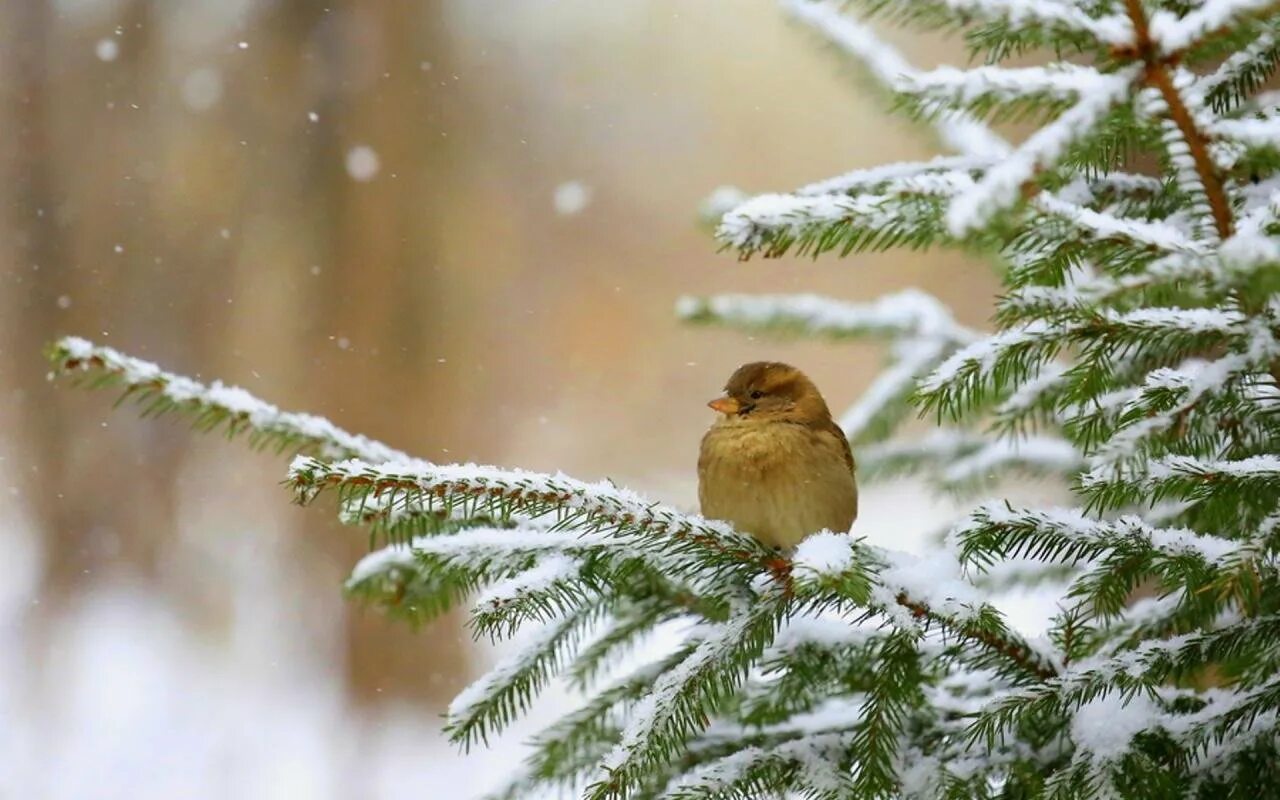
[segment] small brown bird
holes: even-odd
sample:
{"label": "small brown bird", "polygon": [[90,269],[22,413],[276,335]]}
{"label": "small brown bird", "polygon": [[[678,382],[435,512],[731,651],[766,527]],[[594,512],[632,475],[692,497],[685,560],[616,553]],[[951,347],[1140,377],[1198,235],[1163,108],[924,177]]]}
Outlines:
{"label": "small brown bird", "polygon": [[832,418],[825,401],[812,381],[797,368],[778,362],[749,362],[733,373],[725,387],[725,395],[707,404],[722,415],[703,436],[698,464],[700,504],[703,516],[726,521],[770,546],[790,549],[810,533],[824,529],[843,532],[850,529],[858,511],[854,459],[847,439]]}

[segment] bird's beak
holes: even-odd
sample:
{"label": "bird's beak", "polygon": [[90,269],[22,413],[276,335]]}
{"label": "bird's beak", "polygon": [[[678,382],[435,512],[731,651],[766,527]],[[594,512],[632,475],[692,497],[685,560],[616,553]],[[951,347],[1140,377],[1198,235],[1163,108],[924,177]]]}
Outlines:
{"label": "bird's beak", "polygon": [[730,397],[719,397],[709,402],[708,406],[712,409],[723,414],[730,415],[738,413],[741,407],[738,401]]}

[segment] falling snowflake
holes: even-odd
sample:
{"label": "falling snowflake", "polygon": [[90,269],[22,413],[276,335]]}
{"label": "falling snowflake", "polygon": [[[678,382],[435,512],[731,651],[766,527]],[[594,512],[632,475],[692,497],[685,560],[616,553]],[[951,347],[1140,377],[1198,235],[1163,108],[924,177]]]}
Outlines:
{"label": "falling snowflake", "polygon": [[578,181],[569,181],[556,186],[553,197],[553,203],[555,210],[558,214],[568,216],[580,213],[588,204],[591,198],[591,189]]}
{"label": "falling snowflake", "polygon": [[119,55],[119,45],[114,39],[108,38],[103,38],[98,41],[95,46],[95,53],[98,59],[104,62],[111,62],[117,59]]}
{"label": "falling snowflake", "polygon": [[181,89],[181,95],[184,103],[190,110],[198,112],[206,111],[218,103],[223,93],[223,83],[221,75],[217,70],[205,67],[194,70],[184,80]]}
{"label": "falling snowflake", "polygon": [[346,170],[353,179],[360,182],[367,182],[372,180],[380,170],[380,160],[376,150],[366,145],[359,145],[350,149],[346,154],[345,163]]}

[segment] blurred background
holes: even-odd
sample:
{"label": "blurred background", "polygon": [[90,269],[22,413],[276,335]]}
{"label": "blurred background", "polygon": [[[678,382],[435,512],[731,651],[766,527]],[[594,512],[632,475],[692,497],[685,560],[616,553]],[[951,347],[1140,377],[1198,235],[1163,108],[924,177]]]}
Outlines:
{"label": "blurred background", "polygon": [[[984,325],[996,283],[990,267],[948,252],[737,262],[696,225],[698,204],[722,183],[752,191],[785,190],[861,166],[932,155],[927,134],[889,116],[848,66],[766,0],[714,3],[567,0],[322,2],[301,0],[6,0],[0,13],[0,797],[73,798],[478,796],[514,764],[523,728],[484,751],[460,755],[438,735],[443,705],[493,657],[453,618],[414,632],[344,600],[340,584],[368,541],[333,521],[332,508],[298,509],[280,486],[285,460],[111,408],[112,398],[49,385],[40,349],[57,336],[74,333],[202,379],[223,378],[289,410],[306,410],[434,461],[472,461],[614,479],[658,499],[694,509],[696,444],[712,415],[704,406],[735,366],[750,359],[783,358],[808,370],[837,409],[854,401],[881,363],[877,348],[765,341],[677,324],[672,307],[680,293],[817,291],[857,301],[913,285],[938,294],[967,323]],[[908,484],[868,489],[859,532],[891,542],[946,518],[946,502]],[[898,39],[925,64],[960,59],[959,45]],[[534,723],[556,713],[555,696],[536,709]]]}

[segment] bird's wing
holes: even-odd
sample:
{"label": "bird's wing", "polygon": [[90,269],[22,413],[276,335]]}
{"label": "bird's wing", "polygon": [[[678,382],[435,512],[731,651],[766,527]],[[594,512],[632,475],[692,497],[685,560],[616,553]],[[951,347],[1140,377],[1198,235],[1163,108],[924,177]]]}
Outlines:
{"label": "bird's wing", "polygon": [[834,420],[828,417],[822,427],[823,431],[830,434],[836,438],[841,448],[843,458],[848,467],[851,472],[856,472],[856,467],[850,444],[847,437],[843,431]]}

